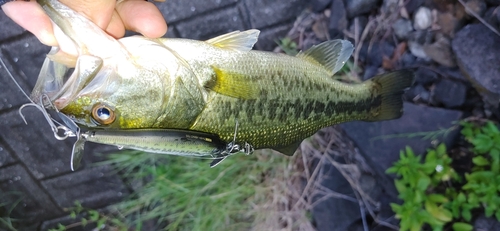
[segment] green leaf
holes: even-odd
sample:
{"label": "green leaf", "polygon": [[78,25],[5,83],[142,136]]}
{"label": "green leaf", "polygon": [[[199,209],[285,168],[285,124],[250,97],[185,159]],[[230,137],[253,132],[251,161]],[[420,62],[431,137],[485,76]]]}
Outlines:
{"label": "green leaf", "polygon": [[76,214],[75,211],[72,211],[70,214],[70,218],[75,219],[76,218]]}
{"label": "green leaf", "polygon": [[400,175],[398,172],[398,167],[394,166],[391,167],[386,170],[386,173],[390,174],[392,173],[396,173],[394,174]]}
{"label": "green leaf", "polygon": [[464,128],[461,131],[462,135],[463,135],[468,139],[469,139],[474,135],[473,130],[471,127],[472,126],[466,126],[471,124],[463,124]]}
{"label": "green leaf", "polygon": [[446,145],[443,143],[442,143],[437,147],[436,152],[437,150],[437,155],[438,157],[442,157],[442,156],[446,155]]}
{"label": "green leaf", "polygon": [[491,166],[491,172],[495,174],[495,175],[499,173],[500,173],[500,158],[492,158],[493,160],[490,166]]}
{"label": "green leaf", "polygon": [[483,181],[488,182],[494,177],[494,173],[489,171],[475,171],[477,172],[472,172],[472,173],[468,175],[468,181]]}
{"label": "green leaf", "polygon": [[407,189],[406,184],[399,180],[395,180],[395,186],[397,190],[400,194],[404,193]]}
{"label": "green leaf", "polygon": [[417,204],[422,202],[425,198],[425,193],[422,191],[415,191],[414,194],[415,195],[413,199],[413,202]]}
{"label": "green leaf", "polygon": [[401,205],[394,203],[390,203],[390,204],[392,211],[396,213],[397,215],[395,216],[399,219],[401,218],[400,214],[402,209]]}
{"label": "green leaf", "polygon": [[106,220],[104,217],[103,219],[99,219],[97,222],[97,227],[100,231],[101,230],[104,228],[104,223],[105,225]]}
{"label": "green leaf", "polygon": [[426,201],[425,203],[425,207],[426,211],[430,213],[432,216],[441,221],[447,222],[451,221],[453,217],[450,211],[444,208],[440,207],[439,208],[436,204],[429,201]]}
{"label": "green leaf", "polygon": [[443,203],[448,202],[448,197],[447,199],[444,195],[440,194],[431,194],[427,196],[428,200],[432,202],[439,203]]}
{"label": "green leaf", "polygon": [[486,206],[485,209],[485,216],[487,217],[491,217],[494,213],[494,209],[490,206]]}
{"label": "green leaf", "polygon": [[500,150],[497,148],[493,148],[489,151],[491,152],[489,153],[492,158],[495,159],[500,159],[499,156],[500,158]]}
{"label": "green leaf", "polygon": [[465,221],[466,220],[468,222],[470,222],[472,217],[472,215],[470,209],[466,208],[464,208],[463,207],[462,212],[461,214]]}
{"label": "green leaf", "polygon": [[477,156],[472,159],[472,161],[473,163],[479,166],[486,166],[490,164],[488,159],[487,159],[482,156]]}
{"label": "green leaf", "polygon": [[422,225],[424,225],[416,220],[409,220],[413,223],[411,223],[410,231],[421,231]]}
{"label": "green leaf", "polygon": [[479,197],[474,193],[469,193],[467,197],[468,197],[468,200],[469,204],[475,207],[478,207],[479,205]]}
{"label": "green leaf", "polygon": [[478,134],[472,141],[473,145],[474,145],[476,150],[480,153],[483,154],[487,152],[492,148],[494,144],[492,140],[488,135],[482,134]]}
{"label": "green leaf", "polygon": [[452,226],[453,230],[456,231],[471,231],[473,230],[473,226],[469,224],[461,222],[455,222]]}
{"label": "green leaf", "polygon": [[81,221],[82,226],[86,226],[88,224],[88,220],[86,218],[82,218]]}
{"label": "green leaf", "polygon": [[66,227],[60,223],[58,223],[57,230],[61,230],[62,231],[66,230]]}
{"label": "green leaf", "polygon": [[485,134],[486,133],[487,133],[493,136],[494,135],[499,135],[500,133],[497,127],[493,122],[489,121],[488,121],[484,127]]}
{"label": "green leaf", "polygon": [[424,176],[420,178],[419,177],[417,185],[417,189],[421,191],[426,191],[431,182],[430,178],[426,176]]}
{"label": "green leaf", "polygon": [[93,210],[89,211],[89,216],[90,220],[95,222],[96,221],[99,219],[99,213],[97,211]]}
{"label": "green leaf", "polygon": [[410,146],[406,146],[405,149],[406,153],[408,157],[415,157],[414,153]]}
{"label": "green leaf", "polygon": [[426,155],[425,162],[428,163],[432,163],[434,166],[437,159],[436,151],[434,150],[430,150]]}

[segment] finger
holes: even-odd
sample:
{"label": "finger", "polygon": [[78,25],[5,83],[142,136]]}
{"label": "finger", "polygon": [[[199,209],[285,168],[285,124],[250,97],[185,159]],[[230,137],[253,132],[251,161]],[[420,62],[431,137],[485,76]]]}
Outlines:
{"label": "finger", "polygon": [[90,0],[92,1],[86,0],[59,0],[64,4],[75,11],[82,14],[88,18],[101,28],[106,29],[111,21],[116,2],[116,0]]}
{"label": "finger", "polygon": [[41,42],[49,46],[57,46],[58,43],[53,33],[53,29],[51,21],[37,2],[31,2],[18,1],[14,2],[9,2],[3,5],[2,4],[2,9],[8,17],[9,17],[20,26],[34,34]]}
{"label": "finger", "polygon": [[140,33],[147,37],[154,38],[161,37],[166,33],[167,29],[167,25],[162,15],[158,9],[155,5],[149,2],[138,0],[129,0],[117,3],[116,9],[121,18],[126,29],[135,31]]}
{"label": "finger", "polygon": [[116,11],[113,11],[113,16],[112,14],[111,20],[109,24],[105,30],[107,33],[116,38],[120,38],[124,36],[125,34],[125,27],[119,15]]}

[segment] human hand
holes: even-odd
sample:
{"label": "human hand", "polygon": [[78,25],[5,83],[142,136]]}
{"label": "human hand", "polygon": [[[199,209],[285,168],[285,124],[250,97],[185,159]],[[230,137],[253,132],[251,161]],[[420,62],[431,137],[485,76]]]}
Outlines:
{"label": "human hand", "polygon": [[[154,38],[163,36],[167,30],[167,26],[165,20],[156,6],[150,2],[138,0],[59,0],[64,4],[76,11],[84,15],[112,36],[116,38],[124,37],[125,30],[130,30],[138,32],[147,37]],[[53,32],[53,28],[50,19],[36,1],[12,1],[1,6],[6,15],[19,25],[32,33],[43,43],[50,46],[57,46],[58,44]]]}

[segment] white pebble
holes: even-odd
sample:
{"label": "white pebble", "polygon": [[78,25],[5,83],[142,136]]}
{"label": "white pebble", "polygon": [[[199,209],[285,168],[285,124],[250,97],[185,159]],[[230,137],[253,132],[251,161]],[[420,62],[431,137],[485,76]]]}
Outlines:
{"label": "white pebble", "polygon": [[415,14],[414,19],[414,28],[417,30],[424,30],[428,28],[432,25],[433,20],[432,19],[432,15],[431,10],[425,7],[420,7]]}

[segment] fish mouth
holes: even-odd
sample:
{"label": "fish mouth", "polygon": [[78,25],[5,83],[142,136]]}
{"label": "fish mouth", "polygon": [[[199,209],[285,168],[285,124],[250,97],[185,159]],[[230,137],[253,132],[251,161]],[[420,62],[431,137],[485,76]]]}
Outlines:
{"label": "fish mouth", "polygon": [[[84,89],[90,86],[95,86],[102,83],[102,78],[95,78],[101,75],[103,64],[103,62],[101,58],[89,55],[80,55],[77,60],[74,69],[54,60],[50,59],[50,55],[58,50],[53,48],[45,60],[30,98],[36,102],[40,101],[46,95],[50,100],[50,105],[44,105],[45,107],[54,106],[56,110],[60,110],[68,105],[69,103],[80,95]],[[100,79],[99,84],[94,80]]]}

